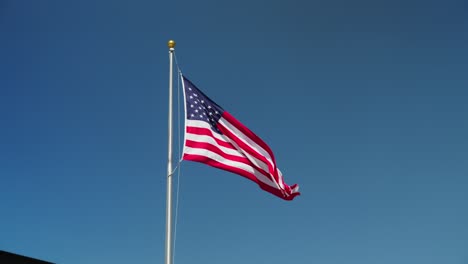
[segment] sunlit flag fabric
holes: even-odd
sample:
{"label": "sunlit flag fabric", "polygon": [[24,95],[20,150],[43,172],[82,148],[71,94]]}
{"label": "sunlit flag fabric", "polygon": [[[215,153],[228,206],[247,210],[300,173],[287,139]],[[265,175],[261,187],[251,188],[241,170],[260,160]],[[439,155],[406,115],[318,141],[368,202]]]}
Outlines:
{"label": "sunlit flag fabric", "polygon": [[184,90],[186,114],[185,125],[185,142],[183,154],[183,159],[202,163],[243,176],[255,182],[264,190],[286,200],[291,200],[299,194],[297,185],[288,186],[283,180],[282,174],[277,167],[273,153],[267,144],[230,114],[210,99],[186,78],[182,77]]}

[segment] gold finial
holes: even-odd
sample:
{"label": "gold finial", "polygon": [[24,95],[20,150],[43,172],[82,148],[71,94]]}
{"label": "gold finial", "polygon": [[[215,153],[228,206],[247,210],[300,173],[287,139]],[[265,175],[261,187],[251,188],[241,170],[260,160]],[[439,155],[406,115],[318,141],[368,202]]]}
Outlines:
{"label": "gold finial", "polygon": [[171,49],[175,48],[176,43],[175,42],[174,40],[169,40],[168,43],[168,47]]}

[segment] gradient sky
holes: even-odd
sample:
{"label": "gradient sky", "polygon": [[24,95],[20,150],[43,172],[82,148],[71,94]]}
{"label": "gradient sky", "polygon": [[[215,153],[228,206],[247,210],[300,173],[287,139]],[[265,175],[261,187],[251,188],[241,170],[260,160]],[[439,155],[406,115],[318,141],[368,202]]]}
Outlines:
{"label": "gradient sky", "polygon": [[123,1],[119,0],[43,1],[1,0],[0,5],[0,249],[60,263],[87,264],[162,263],[164,258],[167,133],[168,39],[176,39],[178,61],[184,73],[211,98],[263,138],[271,147],[288,184],[299,183],[302,194],[290,203],[263,191],[255,184],[238,176],[197,163],[182,162],[175,263],[236,264],[240,263],[401,264],[468,264],[468,6],[466,1],[382,1],[306,0],[170,1]]}

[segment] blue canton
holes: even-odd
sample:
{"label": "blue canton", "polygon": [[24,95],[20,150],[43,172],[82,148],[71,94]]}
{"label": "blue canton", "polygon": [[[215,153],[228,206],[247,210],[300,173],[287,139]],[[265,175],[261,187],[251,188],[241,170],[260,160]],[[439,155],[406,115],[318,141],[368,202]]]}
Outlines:
{"label": "blue canton", "polygon": [[197,120],[204,121],[210,124],[211,129],[218,134],[222,134],[217,127],[217,123],[223,114],[224,110],[203,93],[192,83],[184,77],[183,78],[185,89],[186,110],[187,114],[186,118],[189,120]]}

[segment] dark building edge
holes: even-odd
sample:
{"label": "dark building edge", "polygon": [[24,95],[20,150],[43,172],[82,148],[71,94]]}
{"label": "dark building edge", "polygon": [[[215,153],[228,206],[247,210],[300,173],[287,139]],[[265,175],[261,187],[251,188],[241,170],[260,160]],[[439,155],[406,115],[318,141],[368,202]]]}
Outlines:
{"label": "dark building edge", "polygon": [[1,250],[0,251],[0,263],[3,264],[54,264],[54,263],[41,260],[21,255],[8,252]]}

